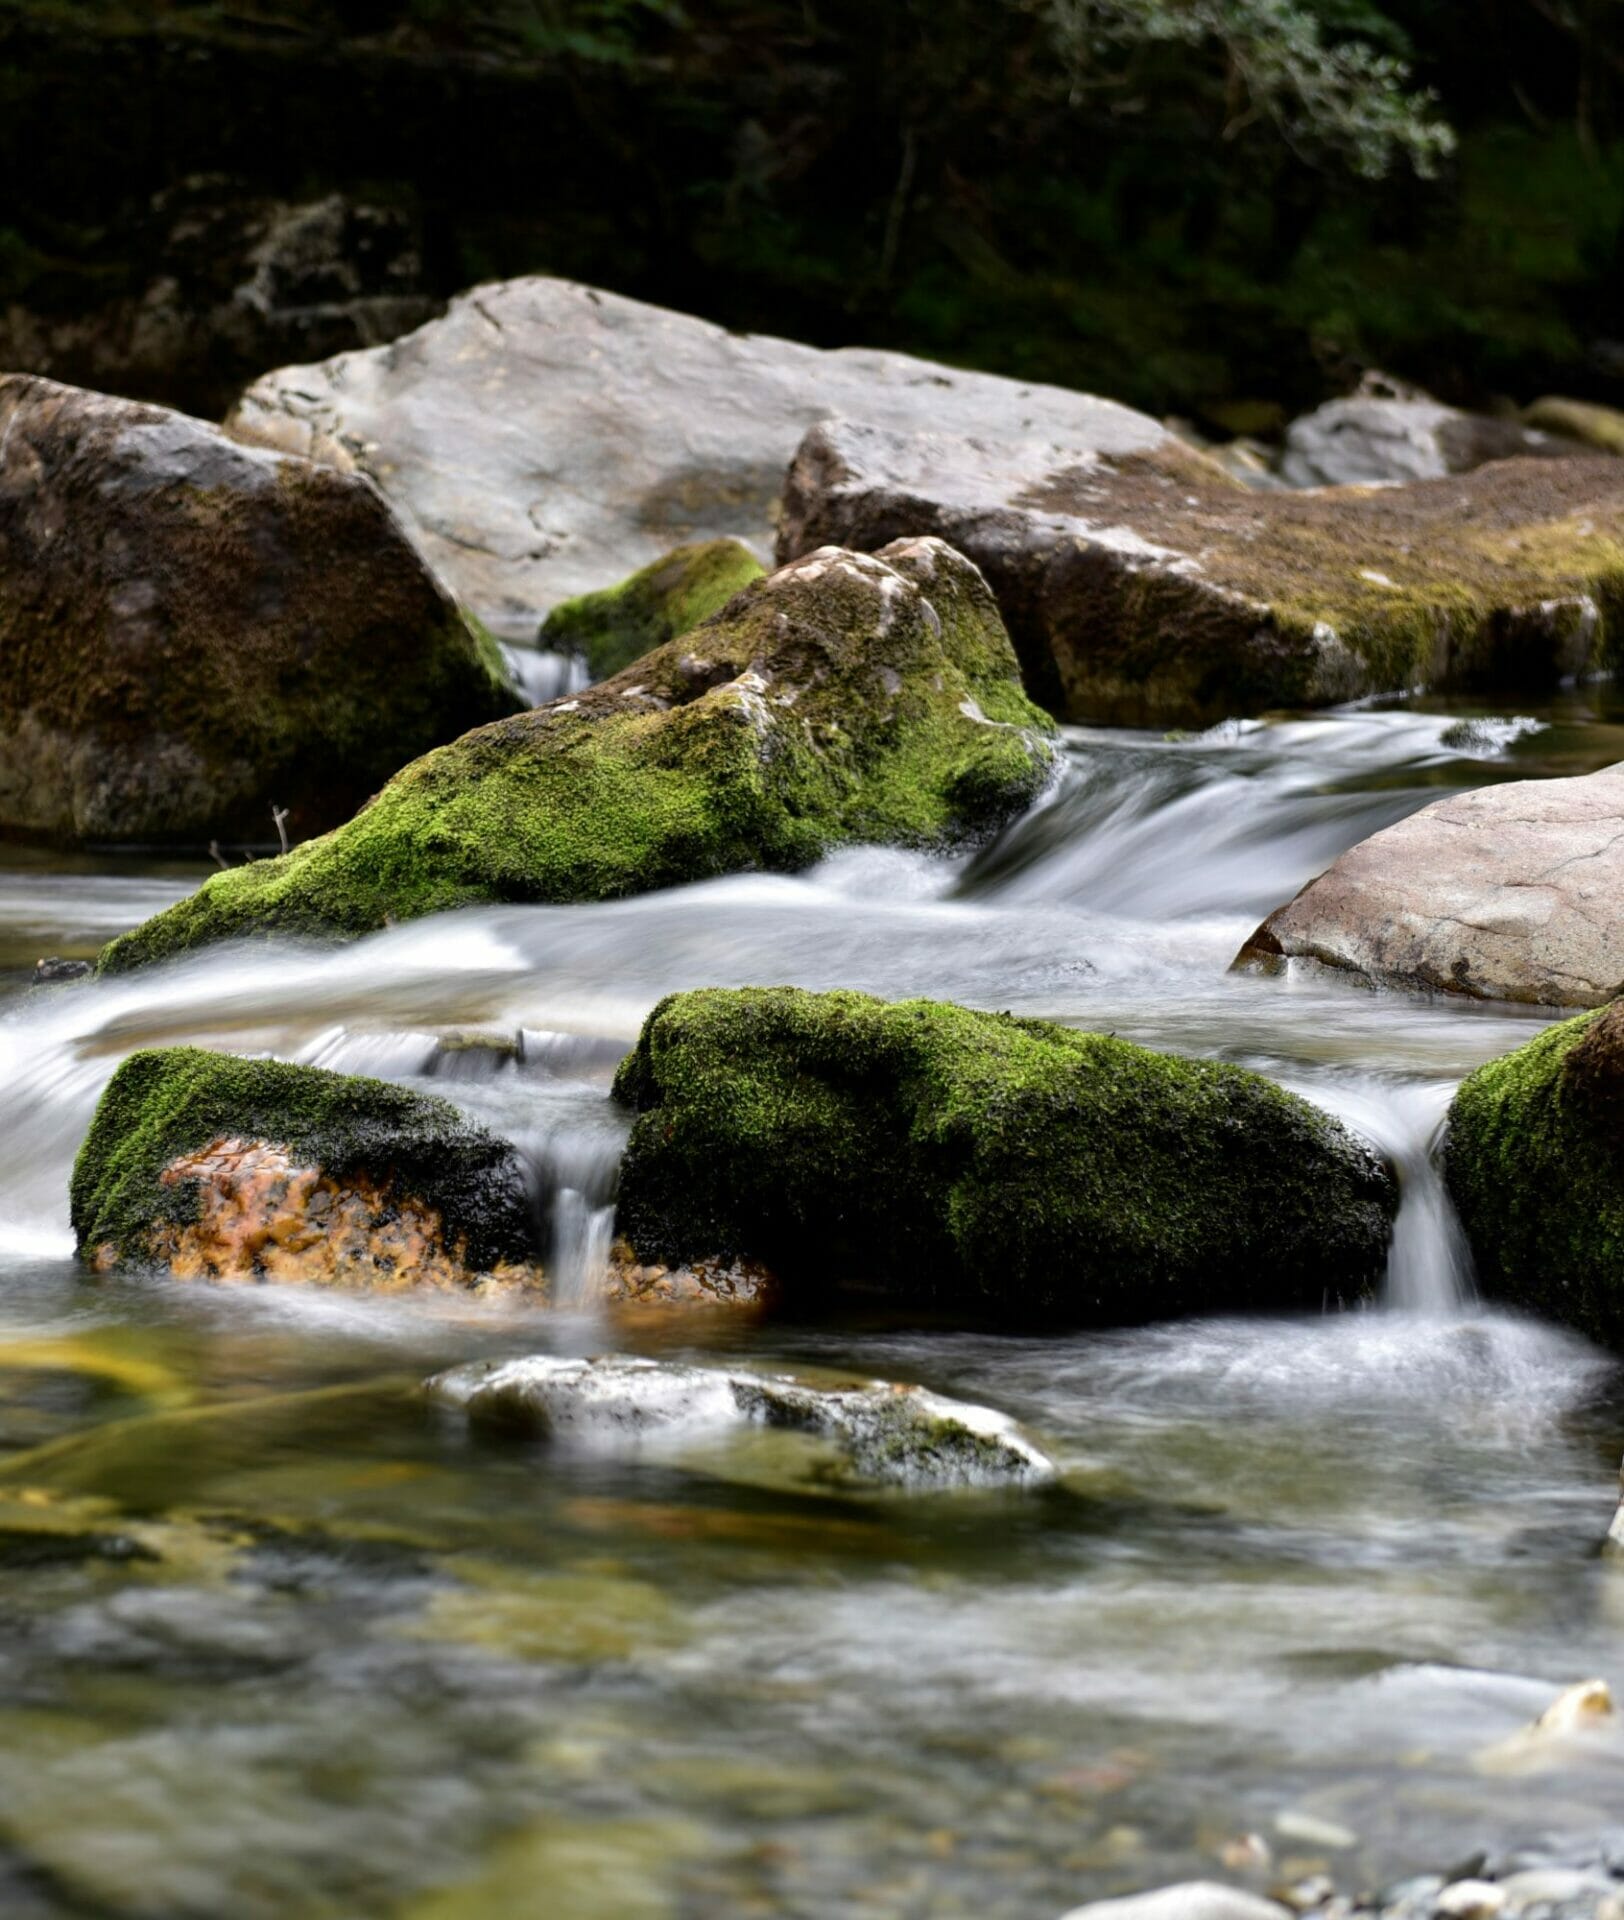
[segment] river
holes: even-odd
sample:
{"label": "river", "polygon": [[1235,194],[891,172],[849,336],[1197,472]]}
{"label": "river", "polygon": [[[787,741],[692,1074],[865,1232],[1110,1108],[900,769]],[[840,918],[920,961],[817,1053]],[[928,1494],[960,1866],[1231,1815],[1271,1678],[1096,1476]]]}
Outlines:
{"label": "river", "polygon": [[[1623,1676],[1624,1573],[1600,1555],[1624,1439],[1612,1363],[1570,1335],[1482,1308],[1429,1150],[1458,1077],[1536,1030],[1535,1013],[1375,992],[1327,975],[1233,976],[1227,963],[1255,923],[1348,845],[1450,788],[1603,766],[1624,757],[1620,708],[1599,689],[1516,721],[1411,705],[1233,725],[1189,738],[1071,729],[1065,778],[1046,804],[973,860],[853,853],[801,878],[745,876],[614,905],[474,911],[398,928],[340,952],[216,953],[115,982],[27,992],[38,953],[86,954],[202,877],[185,864],[16,852],[0,864],[0,1262],[0,1912],[156,1920],[410,1920],[1055,1915],[1086,1897],[1211,1871],[1233,1836],[1264,1834],[1282,1868],[1371,1884],[1501,1843],[1615,1819],[1624,1750],[1602,1745],[1590,1766],[1508,1778],[1476,1760],[1576,1679]],[[623,1125],[607,1095],[614,1063],[659,995],[682,986],[752,982],[854,987],[1026,1012],[1259,1067],[1362,1127],[1401,1167],[1405,1193],[1383,1305],[1344,1316],[1037,1335],[873,1318],[800,1325],[610,1324],[593,1306]],[[447,1093],[518,1140],[550,1208],[565,1308],[198,1287],[77,1271],[66,1221],[67,1175],[101,1087],[124,1053],[179,1039],[376,1073]],[[692,1359],[717,1352],[910,1379],[1014,1413],[1062,1465],[1058,1485],[1024,1493],[855,1498],[813,1494],[747,1457],[702,1469],[490,1445],[428,1410],[409,1389],[428,1371],[476,1355],[618,1346]],[[443,1043],[469,1030],[506,1037],[507,1051]]]}

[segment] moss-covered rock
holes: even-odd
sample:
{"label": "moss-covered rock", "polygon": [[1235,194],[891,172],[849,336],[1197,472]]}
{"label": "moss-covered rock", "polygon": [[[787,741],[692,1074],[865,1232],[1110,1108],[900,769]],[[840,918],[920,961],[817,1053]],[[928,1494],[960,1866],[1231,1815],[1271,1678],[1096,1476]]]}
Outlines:
{"label": "moss-covered rock", "polygon": [[1624,1346],[1624,1001],[1547,1028],[1528,1044],[1480,1068],[1462,1084],[1450,1109],[1444,1159],[1447,1183],[1469,1239],[1483,1293],[1564,1322],[1614,1347]]}
{"label": "moss-covered rock", "polygon": [[1005,1311],[1123,1322],[1198,1311],[1310,1306],[1363,1295],[1380,1278],[1396,1195],[1388,1169],[1334,1120],[1258,1075],[1233,1066],[1163,1056],[1110,1037],[923,1000],[888,1004],[862,994],[777,988],[679,993],[657,1006],[616,1078],[617,1096],[637,1113],[621,1172],[619,1228],[642,1257],[679,1260],[704,1254],[759,1258],[805,1299],[848,1285],[911,1299],[974,1302]]}
{"label": "moss-covered rock", "polygon": [[610,677],[674,638],[678,638],[721,609],[733,595],[766,572],[753,553],[738,540],[722,538],[678,547],[615,586],[575,597],[552,609],[540,627],[538,646],[582,657],[594,681]]}
{"label": "moss-covered rock", "polygon": [[1115,455],[1051,440],[981,441],[936,434],[901,435],[834,421],[809,432],[788,474],[777,548],[781,559],[828,540],[869,549],[904,532],[939,534],[985,569],[1020,652],[1030,690],[1056,712],[1075,720],[1194,725],[1282,706],[1320,706],[1374,693],[1431,688],[1538,693],[1617,657],[1624,642],[1624,467],[1602,457],[1499,460],[1470,473],[1395,487],[1260,492],[1222,483],[1209,464],[1156,448]]}
{"label": "moss-covered rock", "polygon": [[109,946],[100,966],[118,971],[223,937],[274,932],[319,936],[359,934],[392,922],[485,901],[593,901],[750,868],[795,870],[842,845],[873,840],[934,849],[987,834],[1027,806],[1048,780],[1054,756],[1050,722],[1024,697],[1009,640],[979,572],[939,540],[899,541],[877,557],[824,550],[753,584],[709,621],[595,688],[479,730],[407,767],[348,825],[283,857],[215,875],[196,894]]}
{"label": "moss-covered rock", "polygon": [[520,706],[490,635],[465,618],[425,566],[379,492],[368,481],[285,455],[237,446],[212,425],[158,408],[13,374],[0,382],[0,828],[71,840],[207,844],[211,839],[274,842],[273,803],[296,840],[337,824],[415,755]]}
{"label": "moss-covered rock", "polygon": [[180,1277],[312,1281],[321,1283],[462,1285],[490,1274],[529,1272],[537,1229],[515,1149],[442,1101],[366,1078],[182,1047],[135,1053],[121,1065],[104,1093],[71,1175],[71,1218],[81,1255],[101,1269],[119,1265],[166,1268]]}

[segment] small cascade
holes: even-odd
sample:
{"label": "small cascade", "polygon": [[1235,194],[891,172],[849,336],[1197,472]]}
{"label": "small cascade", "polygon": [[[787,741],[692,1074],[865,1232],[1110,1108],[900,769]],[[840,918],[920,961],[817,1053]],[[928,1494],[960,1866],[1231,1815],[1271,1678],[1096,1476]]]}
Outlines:
{"label": "small cascade", "polygon": [[580,655],[505,643],[502,650],[515,686],[532,707],[580,691],[590,683],[590,672]]}
{"label": "small cascade", "polygon": [[1454,1085],[1432,1081],[1399,1083],[1370,1081],[1297,1084],[1296,1090],[1317,1101],[1378,1146],[1396,1166],[1402,1196],[1389,1250],[1384,1306],[1437,1319],[1455,1316],[1475,1302],[1476,1295],[1470,1250],[1443,1181],[1437,1151]]}

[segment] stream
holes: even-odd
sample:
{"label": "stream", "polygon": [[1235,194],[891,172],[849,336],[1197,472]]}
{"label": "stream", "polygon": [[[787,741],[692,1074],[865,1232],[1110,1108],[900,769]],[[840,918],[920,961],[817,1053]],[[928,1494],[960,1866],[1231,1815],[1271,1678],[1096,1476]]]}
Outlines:
{"label": "stream", "polygon": [[[971,859],[856,851],[799,878],[747,875],[604,906],[479,909],[395,928],[345,950],[218,951],[114,982],[29,991],[38,954],[83,955],[196,884],[205,867],[124,857],[0,851],[0,1611],[0,1913],[143,1920],[744,1920],[744,1916],[1056,1916],[1083,1899],[1213,1872],[1236,1835],[1263,1834],[1284,1871],[1373,1886],[1513,1842],[1617,1824],[1624,1742],[1552,1772],[1504,1774],[1479,1758],[1581,1678],[1624,1684],[1624,1569],[1601,1556],[1624,1438],[1613,1363],[1568,1333],[1483,1308],[1431,1152],[1455,1083],[1538,1030],[1537,1012],[1384,993],[1308,969],[1270,980],[1227,971],[1246,933],[1346,847],[1454,787],[1593,769],[1624,758],[1624,702],[1602,686],[1521,715],[1418,703],[1230,725],[1194,736],[1069,729],[1066,776],[1041,808]],[[614,1065],[661,994],[687,986],[786,982],[1006,1008],[1258,1068],[1344,1117],[1393,1157],[1405,1190],[1382,1304],[1318,1319],[1214,1319],[1115,1332],[1006,1334],[879,1315],[812,1323],[608,1322],[595,1305],[625,1124],[608,1097]],[[68,1172],[102,1086],[128,1051],[181,1040],[376,1074],[447,1095],[519,1144],[549,1221],[562,1306],[206,1287],[77,1270],[67,1223]],[[610,1350],[818,1365],[916,1382],[1013,1413],[1062,1467],[1043,1490],[854,1498],[775,1482],[770,1471],[559,1454],[476,1439],[409,1391],[429,1371],[481,1355]]]}

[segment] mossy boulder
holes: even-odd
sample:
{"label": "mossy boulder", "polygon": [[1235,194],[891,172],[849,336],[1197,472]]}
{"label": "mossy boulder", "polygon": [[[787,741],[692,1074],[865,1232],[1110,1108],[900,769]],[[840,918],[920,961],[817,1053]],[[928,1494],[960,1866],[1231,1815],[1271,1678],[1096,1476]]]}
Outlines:
{"label": "mossy boulder", "polygon": [[1578,1328],[1612,1347],[1624,1347],[1624,1001],[1548,1027],[1526,1045],[1480,1068],[1461,1085],[1449,1112],[1444,1157],[1446,1181],[1471,1245],[1482,1293]]}
{"label": "mossy boulder", "polygon": [[611,676],[718,612],[734,594],[766,572],[753,553],[738,540],[718,539],[679,547],[614,586],[579,596],[554,608],[543,622],[537,639],[540,648],[580,655],[594,681]]}
{"label": "mossy boulder", "polygon": [[274,842],[273,804],[296,839],[341,822],[394,771],[427,749],[520,706],[493,642],[448,598],[371,482],[295,458],[237,446],[216,428],[178,413],[15,374],[0,379],[0,829],[75,841],[208,844],[209,840]]}
{"label": "mossy boulder", "polygon": [[519,1159],[512,1145],[467,1120],[449,1103],[374,1080],[307,1067],[180,1047],[136,1052],[120,1066],[105,1091],[73,1170],[69,1206],[80,1255],[100,1269],[123,1266],[167,1269],[179,1277],[368,1285],[468,1285],[486,1276],[534,1278],[536,1223]]}
{"label": "mossy boulder", "polygon": [[285,856],[215,875],[194,895],[105,949],[102,970],[119,970],[222,938],[252,934],[353,935],[432,912],[484,902],[597,900],[745,869],[796,870],[838,846],[865,841],[941,849],[988,834],[1029,804],[1049,779],[1055,751],[1051,725],[1023,694],[1011,645],[980,573],[940,541],[900,541],[877,557],[826,550],[753,584],[709,621],[596,687],[474,732],[405,769],[348,825]]}
{"label": "mossy boulder", "polygon": [[704,1255],[758,1259],[777,1272],[791,1297],[816,1301],[847,1285],[909,1300],[970,1303],[1005,1314],[1128,1322],[1202,1311],[1306,1307],[1364,1296],[1380,1279],[1397,1194],[1387,1167],[1333,1119],[1258,1075],[1233,1066],[1164,1056],[1108,1036],[922,1000],[888,1004],[859,993],[773,988],[679,993],[656,1006],[616,1079],[616,1096],[637,1114],[622,1167],[618,1227],[641,1257],[678,1261]]}
{"label": "mossy boulder", "polygon": [[865,550],[910,532],[940,535],[981,565],[998,598],[1035,696],[1068,719],[1169,726],[1420,688],[1536,694],[1554,690],[1564,678],[1616,662],[1624,643],[1624,465],[1598,456],[1500,460],[1469,473],[1393,487],[1258,492],[1222,482],[1209,462],[1157,448],[1114,454],[1053,440],[901,435],[837,421],[811,430],[790,469],[779,533],[779,559],[831,540]]}

